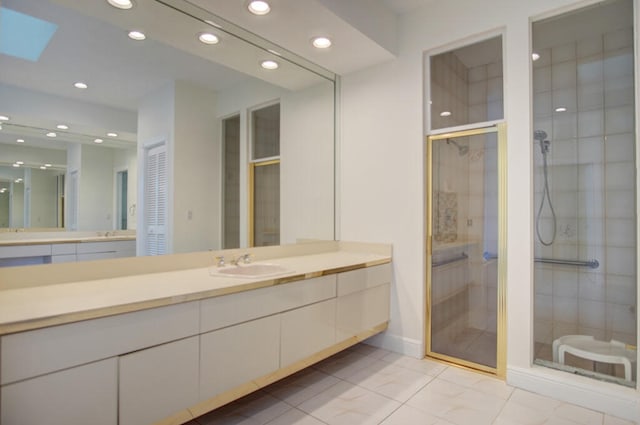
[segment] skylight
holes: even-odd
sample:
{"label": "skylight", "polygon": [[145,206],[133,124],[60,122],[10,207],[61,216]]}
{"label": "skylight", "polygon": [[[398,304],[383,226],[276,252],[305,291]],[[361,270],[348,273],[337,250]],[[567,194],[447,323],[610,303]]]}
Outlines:
{"label": "skylight", "polygon": [[43,20],[6,8],[0,8],[0,53],[31,61],[36,62],[50,41],[57,28],[56,24]]}

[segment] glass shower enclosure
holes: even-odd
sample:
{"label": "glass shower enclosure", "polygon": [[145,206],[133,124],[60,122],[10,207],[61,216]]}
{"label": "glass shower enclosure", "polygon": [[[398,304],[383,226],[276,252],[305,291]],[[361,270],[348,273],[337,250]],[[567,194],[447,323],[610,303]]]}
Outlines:
{"label": "glass shower enclosure", "polygon": [[633,2],[629,0],[610,0],[532,23],[533,129],[531,137],[534,162],[534,280],[535,284],[534,323],[534,363],[629,386],[635,386],[637,282],[636,269],[636,157],[635,142]]}

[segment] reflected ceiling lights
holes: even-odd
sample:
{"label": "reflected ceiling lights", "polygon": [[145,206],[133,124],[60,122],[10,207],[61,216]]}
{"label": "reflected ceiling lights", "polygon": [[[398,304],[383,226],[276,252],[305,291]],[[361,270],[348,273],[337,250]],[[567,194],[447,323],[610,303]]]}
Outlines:
{"label": "reflected ceiling lights", "polygon": [[46,133],[46,136],[49,137],[53,138],[57,137],[57,134],[54,132],[50,132]]}
{"label": "reflected ceiling lights", "polygon": [[48,168],[46,167],[44,165],[39,167],[41,170],[45,170]]}
{"label": "reflected ceiling lights", "polygon": [[16,168],[20,167],[20,165],[16,163],[12,164],[12,166]]}
{"label": "reflected ceiling lights", "polygon": [[146,35],[140,31],[134,30],[128,33],[129,38],[130,38],[137,41],[141,41],[146,39]]}
{"label": "reflected ceiling lights", "polygon": [[103,139],[97,138],[94,141],[94,143],[99,144],[103,143]]}
{"label": "reflected ceiling lights", "polygon": [[199,39],[202,43],[210,45],[218,44],[219,40],[219,39],[216,35],[209,33],[203,33],[199,34]]}
{"label": "reflected ceiling lights", "polygon": [[274,70],[278,68],[280,66],[279,65],[276,61],[270,60],[264,60],[266,61],[262,61],[261,64],[262,68],[269,70]]}
{"label": "reflected ceiling lights", "polygon": [[0,115],[0,121],[8,121],[9,119],[9,117],[2,115]]}
{"label": "reflected ceiling lights", "polygon": [[79,89],[87,89],[88,87],[88,85],[86,83],[82,82],[76,82],[75,84],[74,82],[74,87],[78,88]]}
{"label": "reflected ceiling lights", "polygon": [[16,161],[15,164],[20,165],[24,165],[24,162],[22,161]]}
{"label": "reflected ceiling lights", "polygon": [[52,165],[53,164],[47,163],[43,165],[46,167],[51,167]]}
{"label": "reflected ceiling lights", "polygon": [[566,112],[568,108],[560,106],[562,107],[558,107],[554,110],[557,112]]}
{"label": "reflected ceiling lights", "polygon": [[23,139],[17,139],[16,142],[19,143],[23,143],[26,141]]}
{"label": "reflected ceiling lights", "polygon": [[534,61],[538,61],[536,60],[540,59],[540,55],[539,54],[534,52],[533,54],[532,52],[532,60]]}
{"label": "reflected ceiling lights", "polygon": [[319,49],[324,49],[329,48],[332,44],[331,40],[329,38],[325,37],[316,37],[312,39],[312,42],[313,46]]}
{"label": "reflected ceiling lights", "polygon": [[440,116],[443,117],[447,117],[452,115],[453,114],[449,111],[444,111],[440,113]]}
{"label": "reflected ceiling lights", "polygon": [[121,9],[130,9],[134,6],[131,0],[107,0],[108,3],[114,7]]}
{"label": "reflected ceiling lights", "polygon": [[63,130],[67,130],[70,128],[67,125],[63,124],[58,124],[56,127],[59,129]]}
{"label": "reflected ceiling lights", "polygon": [[110,137],[117,137],[118,135],[118,134],[114,132],[111,132],[107,133],[107,136]]}
{"label": "reflected ceiling lights", "polygon": [[256,15],[265,15],[269,13],[271,9],[270,8],[269,4],[265,1],[259,0],[252,0],[254,1],[250,1],[247,7],[250,12]]}

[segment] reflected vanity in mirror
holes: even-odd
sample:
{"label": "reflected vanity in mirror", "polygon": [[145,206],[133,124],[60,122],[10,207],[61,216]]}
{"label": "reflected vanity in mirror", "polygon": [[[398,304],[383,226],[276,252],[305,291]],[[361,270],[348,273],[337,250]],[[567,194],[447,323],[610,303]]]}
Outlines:
{"label": "reflected vanity in mirror", "polygon": [[[0,222],[0,243],[16,245],[34,235],[32,239],[81,242],[95,238],[134,239],[137,255],[187,252],[334,238],[334,75],[224,20],[210,12],[184,0],[138,0],[130,10],[117,9],[104,0],[3,0],[0,10],[3,19],[16,23],[0,27],[0,37],[7,41],[0,45]],[[262,65],[267,59],[279,65],[276,69],[265,69]],[[27,44],[10,43],[13,38],[33,40]],[[278,108],[278,115],[254,112]],[[259,154],[259,146],[267,146],[267,156]]]}

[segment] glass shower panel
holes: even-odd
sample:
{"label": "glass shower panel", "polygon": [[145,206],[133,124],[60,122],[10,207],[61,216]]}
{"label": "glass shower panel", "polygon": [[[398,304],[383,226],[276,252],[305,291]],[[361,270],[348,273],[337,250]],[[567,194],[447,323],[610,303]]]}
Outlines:
{"label": "glass shower panel", "polygon": [[533,23],[533,134],[535,242],[535,295],[534,314],[535,363],[633,387],[632,365],[636,358],[636,287],[636,207],[634,79],[633,4],[631,0],[608,1]]}
{"label": "glass shower panel", "polygon": [[254,169],[254,213],[253,246],[271,246],[280,244],[280,166],[279,162],[262,165],[256,165]]}
{"label": "glass shower panel", "polygon": [[479,365],[493,369],[497,367],[498,235],[498,167],[497,132],[456,137],[455,133],[450,137],[433,140],[431,146],[432,169],[431,219],[432,249],[430,287],[430,355],[470,365]]}

